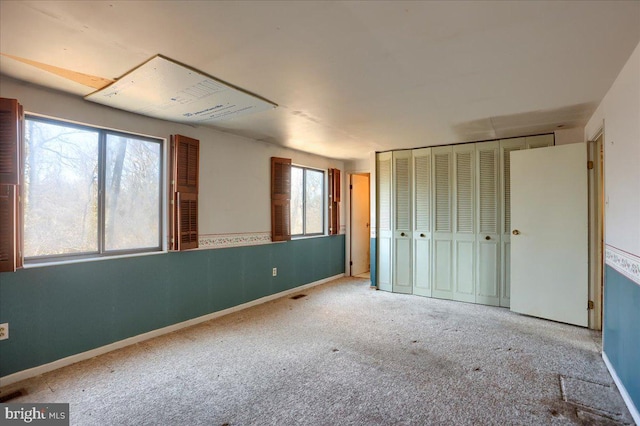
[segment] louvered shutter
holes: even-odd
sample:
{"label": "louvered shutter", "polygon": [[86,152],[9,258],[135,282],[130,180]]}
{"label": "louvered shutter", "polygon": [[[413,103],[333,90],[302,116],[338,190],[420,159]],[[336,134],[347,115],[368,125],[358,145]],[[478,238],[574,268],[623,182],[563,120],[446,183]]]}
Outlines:
{"label": "louvered shutter", "polygon": [[291,239],[290,222],[291,175],[291,159],[271,157],[271,207],[272,229],[272,241],[287,241]]}
{"label": "louvered shutter", "polygon": [[16,99],[0,98],[0,184],[4,184],[19,185],[19,163],[20,165],[19,154],[20,150],[18,141],[21,132],[20,115],[21,108]]}
{"label": "louvered shutter", "polygon": [[503,171],[504,187],[504,228],[505,232],[509,232],[511,228],[511,216],[510,193],[511,188],[510,179],[510,153],[521,149],[517,147],[508,147],[504,149]]}
{"label": "louvered shutter", "polygon": [[421,230],[430,231],[430,209],[431,187],[431,160],[430,155],[415,157],[415,211],[416,229]]}
{"label": "louvered shutter", "polygon": [[451,201],[450,180],[450,153],[434,154],[435,172],[435,232],[451,232],[451,210],[450,206]]}
{"label": "louvered shutter", "polygon": [[395,165],[395,178],[394,182],[395,186],[395,208],[396,230],[410,230],[410,194],[411,192],[409,176],[409,169],[410,157],[399,157],[394,159]]}
{"label": "louvered shutter", "polygon": [[177,250],[193,249],[198,247],[198,210],[199,174],[199,141],[182,135],[173,135],[171,139],[172,161],[172,194],[173,205],[172,214],[172,228],[171,232],[172,240],[172,249]]}
{"label": "louvered shutter", "polygon": [[455,154],[456,162],[456,233],[473,233],[473,203],[472,152],[459,152]]}
{"label": "louvered shutter", "polygon": [[22,233],[20,195],[21,189],[21,161],[23,126],[23,113],[22,106],[14,99],[0,98],[0,272],[6,272],[13,271],[22,266]]}
{"label": "louvered shutter", "polygon": [[382,230],[391,230],[391,159],[379,160],[378,171],[379,204],[379,228]]}
{"label": "louvered shutter", "polygon": [[339,204],[341,197],[341,178],[339,169],[331,168],[328,173],[330,194],[329,195],[329,220],[330,224],[329,231],[330,236],[339,234],[340,227],[339,210]]}
{"label": "louvered shutter", "polygon": [[485,234],[496,234],[499,232],[497,215],[498,209],[498,187],[497,183],[498,165],[497,156],[494,148],[490,150],[479,150],[479,232]]}
{"label": "louvered shutter", "polygon": [[198,194],[186,193],[177,192],[177,217],[178,227],[177,250],[183,250],[197,248],[198,246]]}

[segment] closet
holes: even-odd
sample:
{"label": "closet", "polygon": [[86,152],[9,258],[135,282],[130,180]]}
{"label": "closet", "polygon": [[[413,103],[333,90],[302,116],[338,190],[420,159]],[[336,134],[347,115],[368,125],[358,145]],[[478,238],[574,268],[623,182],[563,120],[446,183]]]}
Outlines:
{"label": "closet", "polygon": [[377,154],[377,285],[381,290],[498,306],[509,307],[510,221],[510,151],[550,146],[554,144],[553,134],[410,150],[402,150]]}

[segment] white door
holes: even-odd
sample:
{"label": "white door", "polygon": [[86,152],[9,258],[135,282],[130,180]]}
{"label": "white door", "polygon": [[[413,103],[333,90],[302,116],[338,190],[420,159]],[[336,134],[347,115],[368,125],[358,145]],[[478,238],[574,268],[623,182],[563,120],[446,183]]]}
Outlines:
{"label": "white door", "polygon": [[431,171],[431,148],[413,150],[413,169],[414,173],[413,198],[414,209],[413,224],[413,253],[414,257],[413,266],[413,294],[424,296],[431,296],[431,192],[431,184],[432,180]]}
{"label": "white door", "polygon": [[351,176],[351,223],[350,230],[351,236],[350,240],[351,244],[351,275],[358,275],[369,271],[370,240],[369,217],[369,176],[355,174]]}
{"label": "white door", "polygon": [[433,279],[432,296],[438,298],[449,299],[453,298],[452,256],[453,252],[452,243],[452,221],[453,217],[452,210],[452,147],[432,147],[433,189],[433,205],[434,219],[433,223],[432,266]]}
{"label": "white door", "polygon": [[453,299],[468,302],[475,302],[475,241],[476,237],[475,230],[475,219],[474,215],[475,209],[475,144],[463,144],[452,147],[454,172],[453,191],[454,195],[453,246],[453,278],[454,284]]}
{"label": "white door", "polygon": [[392,202],[391,195],[391,170],[392,155],[389,151],[388,153],[382,153],[377,156],[377,212],[377,245],[378,261],[376,273],[378,289],[386,291],[392,291],[392,241],[391,206]]}
{"label": "white door", "polygon": [[500,163],[502,172],[501,187],[502,216],[501,225],[501,267],[500,306],[509,307],[510,303],[510,284],[511,274],[510,270],[511,260],[511,181],[510,172],[511,168],[510,157],[511,152],[526,149],[526,145],[525,138],[513,138],[511,139],[500,140]]}
{"label": "white door", "polygon": [[478,230],[476,234],[476,269],[477,273],[476,292],[476,303],[498,306],[500,305],[500,240],[499,226],[500,222],[499,213],[500,209],[499,194],[499,160],[500,146],[498,141],[476,143],[476,154],[477,176],[476,191],[478,203],[476,210]]}
{"label": "white door", "polygon": [[587,151],[584,143],[513,152],[511,154],[511,310],[520,313],[586,327],[588,323],[588,232]]}
{"label": "white door", "polygon": [[412,152],[408,150],[393,152],[393,172],[392,187],[393,192],[392,215],[394,224],[393,243],[393,283],[392,292],[411,294],[413,286],[412,281],[412,238],[411,215],[411,180]]}

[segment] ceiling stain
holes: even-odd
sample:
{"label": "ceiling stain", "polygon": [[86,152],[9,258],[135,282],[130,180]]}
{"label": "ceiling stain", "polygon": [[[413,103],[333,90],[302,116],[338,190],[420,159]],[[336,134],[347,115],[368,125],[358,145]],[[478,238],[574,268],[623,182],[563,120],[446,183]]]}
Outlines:
{"label": "ceiling stain", "polygon": [[560,128],[583,127],[597,108],[597,103],[581,103],[559,108],[532,111],[523,113],[495,116],[453,124],[452,130],[460,140],[465,142],[487,140],[535,134],[552,132]]}

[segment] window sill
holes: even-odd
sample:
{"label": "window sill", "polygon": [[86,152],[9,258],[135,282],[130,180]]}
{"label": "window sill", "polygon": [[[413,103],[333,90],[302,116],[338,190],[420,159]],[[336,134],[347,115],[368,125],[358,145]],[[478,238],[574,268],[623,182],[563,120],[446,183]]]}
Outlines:
{"label": "window sill", "polygon": [[300,240],[309,239],[327,237],[331,235],[327,234],[316,234],[318,235],[300,236],[292,236],[291,238],[292,242],[294,240]]}
{"label": "window sill", "polygon": [[157,251],[140,253],[135,253],[118,255],[108,256],[91,257],[75,259],[69,259],[57,261],[41,261],[25,262],[23,268],[28,269],[52,266],[74,264],[116,259],[131,258],[145,256],[165,254],[169,252],[166,250]]}

